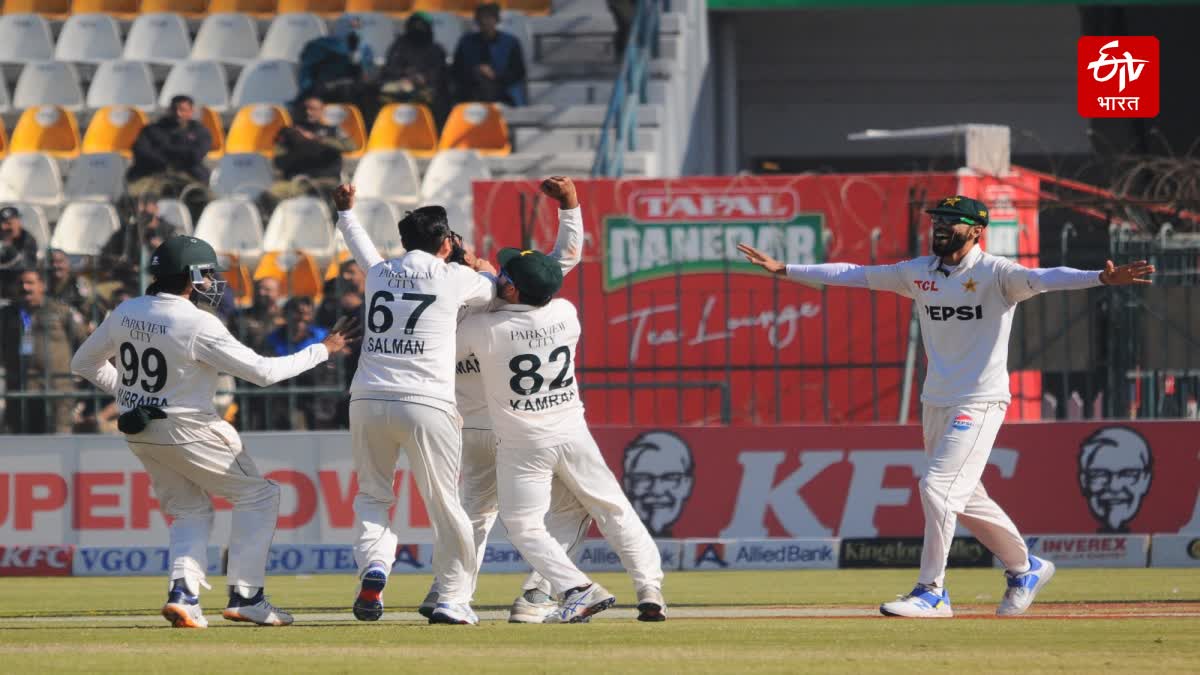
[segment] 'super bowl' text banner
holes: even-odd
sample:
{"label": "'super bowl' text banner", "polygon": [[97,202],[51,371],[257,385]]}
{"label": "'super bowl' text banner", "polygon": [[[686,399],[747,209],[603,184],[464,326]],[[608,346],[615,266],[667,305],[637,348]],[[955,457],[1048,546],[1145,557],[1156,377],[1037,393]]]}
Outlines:
{"label": "'super bowl' text banner", "polygon": [[[925,464],[920,428],[913,426],[850,426],[708,427],[597,427],[592,430],[612,471],[653,537],[707,539],[920,537],[924,528],[917,482]],[[983,480],[988,490],[1026,533],[1133,534],[1200,534],[1200,425],[1194,422],[1008,424],[1002,427]],[[144,470],[120,438],[100,436],[0,437],[0,545],[13,550],[38,545],[94,547],[164,546],[168,530]],[[354,540],[353,501],[357,488],[351,465],[348,433],[246,434],[243,440],[260,470],[282,487],[276,545],[350,545]],[[428,517],[405,465],[397,469],[392,522],[403,542],[431,542]],[[11,569],[47,564],[49,552],[2,554]],[[225,545],[228,539],[229,504],[218,500],[213,545]]]}

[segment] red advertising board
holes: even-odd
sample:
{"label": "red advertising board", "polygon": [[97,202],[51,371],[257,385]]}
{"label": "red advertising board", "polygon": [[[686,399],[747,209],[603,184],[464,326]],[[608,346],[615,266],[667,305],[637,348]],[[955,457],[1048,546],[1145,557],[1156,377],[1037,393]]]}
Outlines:
{"label": "red advertising board", "polygon": [[71,572],[74,546],[0,546],[0,576],[69,576]]}

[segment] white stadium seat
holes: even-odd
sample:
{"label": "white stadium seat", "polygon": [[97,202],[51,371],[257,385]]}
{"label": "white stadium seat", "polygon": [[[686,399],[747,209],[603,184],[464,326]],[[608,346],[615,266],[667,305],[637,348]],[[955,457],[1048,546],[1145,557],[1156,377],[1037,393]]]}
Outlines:
{"label": "white stadium seat", "polygon": [[65,199],[69,201],[92,200],[115,201],[125,192],[125,174],[127,167],[126,160],[118,153],[95,153],[82,155],[72,164],[64,190]]}
{"label": "white stadium seat", "polygon": [[464,241],[474,241],[473,203],[473,197],[457,198],[432,203],[442,206],[447,211],[447,220],[451,230],[463,237]]}
{"label": "white stadium seat", "polygon": [[13,14],[0,17],[0,62],[11,63],[22,63],[51,60],[54,55],[54,46],[50,26],[46,19],[36,14]]}
{"label": "white stadium seat", "polygon": [[97,255],[115,232],[120,229],[120,220],[114,207],[110,203],[95,201],[83,201],[68,204],[60,216],[51,239],[51,247],[60,249],[69,255]]}
{"label": "white stadium seat", "polygon": [[21,73],[16,85],[12,102],[14,107],[22,109],[45,104],[60,105],[75,112],[82,110],[84,106],[84,98],[77,72],[72,64],[60,61],[45,61],[27,64]]}
{"label": "white stadium seat", "polygon": [[125,105],[152,112],[157,108],[157,94],[152,73],[148,64],[142,62],[119,60],[113,60],[100,63],[88,89],[86,104],[89,109],[96,110],[111,105]]}
{"label": "white stadium seat", "polygon": [[243,64],[257,59],[260,50],[257,26],[252,18],[244,14],[228,13],[220,13],[207,16],[202,23],[192,46],[191,58],[199,60],[214,60],[222,63]]}
{"label": "white stadium seat", "polygon": [[23,230],[28,232],[38,242],[39,254],[50,244],[50,229],[45,211],[41,206],[25,202],[11,202],[7,204],[19,210]]}
{"label": "white stadium seat", "polygon": [[313,197],[297,197],[281,201],[273,211],[263,237],[263,251],[289,251],[298,249],[324,263],[332,257],[335,244],[333,222],[328,208],[323,200]]}
{"label": "white stadium seat", "polygon": [[107,14],[73,14],[65,22],[59,35],[54,56],[54,60],[85,64],[95,64],[105,61],[121,58],[123,48],[121,41],[119,27],[115,19]]}
{"label": "white stadium seat", "polygon": [[486,164],[479,154],[471,150],[447,150],[437,153],[426,169],[420,192],[422,202],[436,204],[472,196],[471,181],[478,179],[491,179],[491,174]]}
{"label": "white stadium seat", "polygon": [[151,13],[139,15],[133,22],[124,46],[123,58],[154,63],[172,64],[189,58],[191,50],[191,41],[186,21],[177,13]]}
{"label": "white stadium seat", "polygon": [[[353,209],[353,213],[381,254],[386,258],[397,257],[404,252],[398,229],[398,222],[403,216],[403,209],[396,203],[374,198],[357,198]],[[341,250],[347,248],[339,230],[336,236],[336,249]]]}
{"label": "white stadium seat", "polygon": [[21,153],[10,155],[0,163],[0,200],[9,201],[26,201],[56,210],[63,200],[62,182],[57,163],[51,156],[43,153]]}
{"label": "white stadium seat", "polygon": [[8,89],[7,80],[3,73],[3,69],[0,69],[0,114],[8,113],[12,111],[12,104]]}
{"label": "white stadium seat", "polygon": [[251,265],[247,260],[257,258],[262,253],[262,224],[258,209],[253,202],[243,199],[218,199],[211,202],[205,207],[195,228],[194,236],[207,242],[219,253],[236,253],[244,264]]}
{"label": "white stadium seat", "polygon": [[420,181],[417,163],[411,154],[402,150],[373,151],[364,155],[355,168],[353,182],[359,195],[369,198],[376,198],[415,204],[420,194]]}
{"label": "white stadium seat", "polygon": [[280,59],[295,63],[299,61],[301,50],[310,40],[326,35],[325,22],[313,13],[287,13],[278,15],[272,21],[263,40],[259,55],[259,59]]}
{"label": "white stadium seat", "polygon": [[433,27],[434,41],[445,49],[448,60],[452,60],[456,46],[463,35],[466,31],[463,19],[456,14],[444,12],[424,12]]}
{"label": "white stadium seat", "polygon": [[259,103],[286,105],[298,96],[299,90],[294,64],[281,60],[261,60],[250,63],[243,69],[233,90],[230,105],[236,110],[250,104]]}
{"label": "white stadium seat", "polygon": [[191,235],[193,231],[193,223],[190,211],[179,199],[159,199],[157,203],[158,213],[160,219],[168,222],[176,227],[178,233]]}
{"label": "white stadium seat", "polygon": [[193,98],[197,105],[209,107],[220,114],[229,110],[230,98],[228,83],[224,67],[218,61],[204,60],[188,60],[175,64],[169,73],[159,95],[158,105],[164,109],[168,108],[170,100],[176,95],[187,95]]}
{"label": "white stadium seat", "polygon": [[257,153],[234,153],[224,155],[210,177],[210,187],[218,197],[231,197],[238,196],[254,198],[270,187],[274,180],[274,173],[269,159]]}
{"label": "white stadium seat", "polygon": [[370,46],[377,63],[381,64],[385,58],[388,50],[397,35],[397,29],[395,21],[385,14],[377,12],[362,12],[360,13],[346,13],[339,17],[334,24],[333,33],[337,33],[339,29],[354,20],[358,21],[357,32],[362,42]]}

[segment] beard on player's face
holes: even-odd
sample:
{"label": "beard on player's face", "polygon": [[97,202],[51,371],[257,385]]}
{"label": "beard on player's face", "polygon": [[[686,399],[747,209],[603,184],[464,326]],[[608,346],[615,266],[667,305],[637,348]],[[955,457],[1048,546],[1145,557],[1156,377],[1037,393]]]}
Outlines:
{"label": "beard on player's face", "polygon": [[933,227],[931,238],[931,249],[933,254],[940,256],[951,255],[966,246],[972,239],[970,232],[970,227],[958,225],[952,225],[941,222],[935,221]]}

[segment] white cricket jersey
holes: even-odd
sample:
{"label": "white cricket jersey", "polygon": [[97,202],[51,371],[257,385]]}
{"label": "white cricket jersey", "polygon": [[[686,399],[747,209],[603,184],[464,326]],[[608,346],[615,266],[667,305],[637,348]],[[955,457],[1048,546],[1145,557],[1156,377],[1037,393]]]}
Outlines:
{"label": "white cricket jersey", "polygon": [[[216,414],[213,402],[219,374],[225,372],[263,387],[294,376],[328,360],[328,351],[323,344],[312,345],[292,355],[275,358],[263,357],[239,342],[216,316],[194,306],[190,300],[172,294],[161,293],[125,300],[107,317],[77,351],[72,361],[72,370],[114,397],[122,413],[140,405],[155,405],[169,414],[189,413]],[[107,360],[116,356],[116,367]]]}
{"label": "white cricket jersey", "polygon": [[[491,430],[493,426],[488,411],[487,401],[478,358],[474,353],[467,353],[465,357],[460,358],[456,365],[455,391],[458,409],[465,429]],[[582,258],[584,235],[581,207],[558,211],[559,227],[555,247],[547,256],[559,261],[564,277],[578,265]],[[489,307],[464,309],[460,316],[460,322],[475,312],[495,310],[507,305],[503,300],[497,299]]]}
{"label": "white cricket jersey", "polygon": [[366,273],[366,322],[359,365],[351,386],[352,399],[418,400],[448,411],[454,411],[454,379],[458,314],[461,307],[487,305],[495,296],[495,286],[491,279],[463,266],[445,261],[424,251],[411,251],[399,258],[381,261],[369,267]]}
{"label": "white cricket jersey", "polygon": [[503,444],[519,447],[536,447],[556,444],[587,427],[574,373],[574,358],[581,331],[576,310],[573,303],[558,297],[545,306],[507,305],[493,312],[477,313],[464,320],[460,327],[459,351],[461,356],[471,353],[486,355],[479,361],[488,409],[497,436]]}

